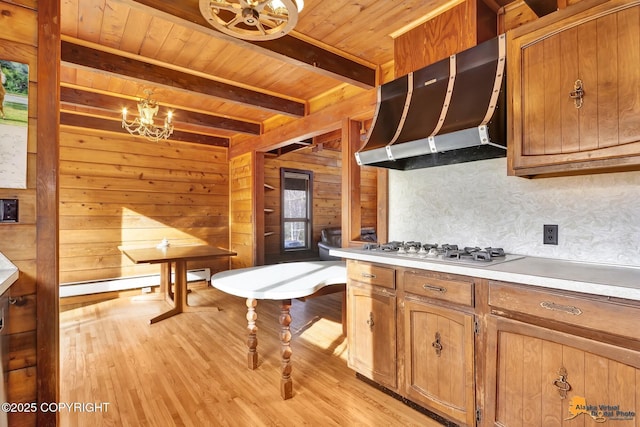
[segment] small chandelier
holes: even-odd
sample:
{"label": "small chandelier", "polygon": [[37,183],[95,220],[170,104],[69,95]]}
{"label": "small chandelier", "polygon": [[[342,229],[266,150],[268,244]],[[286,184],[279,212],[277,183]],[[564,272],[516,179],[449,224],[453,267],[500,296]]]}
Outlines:
{"label": "small chandelier", "polygon": [[168,111],[167,116],[164,121],[164,126],[155,126],[154,119],[158,112],[159,108],[157,101],[151,99],[152,91],[147,89],[144,91],[146,95],[146,99],[140,99],[137,105],[139,117],[134,119],[132,122],[127,122],[127,109],[123,107],[122,114],[122,127],[133,135],[138,135],[146,137],[149,140],[156,142],[162,139],[167,139],[173,133],[172,112]]}
{"label": "small chandelier", "polygon": [[272,40],[284,36],[294,28],[298,20],[298,15],[304,6],[304,0],[199,0],[200,11],[204,18],[216,29],[226,34],[242,39],[254,41]]}

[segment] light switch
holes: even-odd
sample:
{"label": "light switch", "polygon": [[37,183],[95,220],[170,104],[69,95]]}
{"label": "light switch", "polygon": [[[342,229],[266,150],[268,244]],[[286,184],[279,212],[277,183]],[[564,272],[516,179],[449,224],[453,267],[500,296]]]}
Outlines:
{"label": "light switch", "polygon": [[18,222],[18,199],[0,199],[0,222]]}

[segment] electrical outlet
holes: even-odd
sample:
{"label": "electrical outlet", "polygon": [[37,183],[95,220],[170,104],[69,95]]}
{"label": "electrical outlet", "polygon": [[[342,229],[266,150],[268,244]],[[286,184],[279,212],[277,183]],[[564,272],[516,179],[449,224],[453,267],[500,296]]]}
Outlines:
{"label": "electrical outlet", "polygon": [[0,199],[0,222],[18,222],[18,199]]}
{"label": "electrical outlet", "polygon": [[543,243],[551,245],[558,245],[558,225],[543,225]]}

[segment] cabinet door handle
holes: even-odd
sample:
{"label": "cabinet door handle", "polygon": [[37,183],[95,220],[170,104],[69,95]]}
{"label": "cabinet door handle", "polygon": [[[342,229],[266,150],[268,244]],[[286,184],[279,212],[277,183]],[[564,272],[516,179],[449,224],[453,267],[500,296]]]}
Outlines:
{"label": "cabinet door handle", "polygon": [[546,309],[556,311],[561,311],[573,315],[582,315],[582,310],[577,307],[573,306],[563,305],[547,301],[540,302],[540,306]]}
{"label": "cabinet door handle", "polygon": [[441,340],[441,336],[439,332],[436,332],[435,335],[435,341],[432,343],[432,347],[434,347],[436,354],[439,357],[441,354],[443,347],[440,341]]}
{"label": "cabinet door handle", "polygon": [[361,272],[362,277],[369,278],[376,278],[376,275],[374,274],[362,272],[362,274]]}
{"label": "cabinet door handle", "polygon": [[24,306],[27,302],[26,298],[25,298],[22,296],[21,296],[17,298],[9,297],[8,299],[8,303],[19,307]]}
{"label": "cabinet door handle", "polygon": [[370,311],[369,318],[366,322],[369,326],[370,330],[373,331],[374,324],[373,313],[371,312]]}
{"label": "cabinet door handle", "polygon": [[424,290],[429,290],[438,292],[442,293],[446,293],[447,289],[443,287],[426,284],[422,284],[424,285],[422,286]]}
{"label": "cabinet door handle", "polygon": [[558,378],[553,381],[553,385],[557,388],[560,395],[561,399],[565,399],[568,391],[572,389],[571,385],[567,381],[568,374],[565,367],[561,367],[558,372]]}
{"label": "cabinet door handle", "polygon": [[574,86],[574,90],[569,93],[570,98],[574,100],[575,106],[578,109],[582,107],[583,103],[583,98],[585,94],[585,93],[582,86],[583,85],[582,81],[579,79],[575,81]]}

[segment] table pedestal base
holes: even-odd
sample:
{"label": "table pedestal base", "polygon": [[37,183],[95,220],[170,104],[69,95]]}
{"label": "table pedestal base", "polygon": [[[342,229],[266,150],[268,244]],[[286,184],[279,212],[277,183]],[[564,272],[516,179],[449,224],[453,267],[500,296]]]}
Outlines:
{"label": "table pedestal base", "polygon": [[150,319],[150,325],[166,319],[180,313],[189,312],[219,311],[219,307],[201,306],[193,307],[188,305],[187,298],[188,291],[187,286],[187,278],[186,261],[179,260],[175,262],[175,277],[174,288],[172,291],[171,280],[171,262],[162,263],[160,278],[160,292],[168,304],[173,305],[173,308],[161,314]]}

